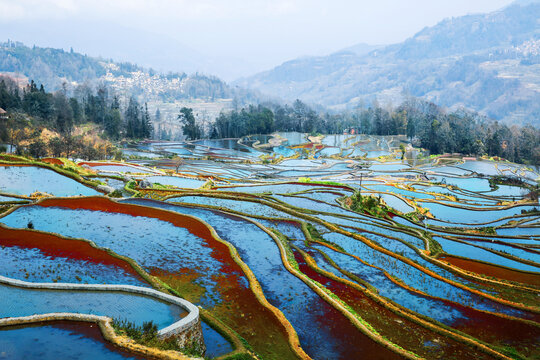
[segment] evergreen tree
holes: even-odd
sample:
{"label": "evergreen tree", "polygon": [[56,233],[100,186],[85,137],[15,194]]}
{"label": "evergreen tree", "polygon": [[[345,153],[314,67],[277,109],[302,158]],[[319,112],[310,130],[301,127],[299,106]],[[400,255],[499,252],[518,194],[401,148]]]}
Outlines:
{"label": "evergreen tree", "polygon": [[126,132],[126,137],[130,138],[134,138],[138,137],[139,133],[140,109],[139,105],[136,99],[132,97],[130,97],[128,106],[124,116],[125,120]]}
{"label": "evergreen tree", "polygon": [[142,114],[141,120],[142,124],[141,134],[140,134],[142,138],[150,138],[152,134],[152,130],[153,130],[152,124],[148,110],[147,102],[146,104],[145,102],[144,110]]}
{"label": "evergreen tree", "polygon": [[178,116],[178,118],[182,124],[182,129],[183,133],[188,139],[192,140],[200,138],[202,133],[200,128],[197,124],[191,108],[182,107]]}

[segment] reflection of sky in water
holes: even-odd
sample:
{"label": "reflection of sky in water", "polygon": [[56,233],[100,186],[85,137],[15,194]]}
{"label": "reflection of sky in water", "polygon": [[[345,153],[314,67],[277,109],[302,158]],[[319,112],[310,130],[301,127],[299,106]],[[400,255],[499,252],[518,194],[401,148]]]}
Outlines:
{"label": "reflection of sky in water", "polygon": [[[488,262],[516,269],[525,271],[540,272],[540,268],[530,265],[521,263],[479,248],[466,244],[461,243],[438,237],[435,239],[440,243],[443,248],[443,250],[449,254],[454,255],[463,256],[469,258]],[[483,244],[477,244],[481,246]]]}
{"label": "reflection of sky in water", "polygon": [[151,183],[158,183],[162,185],[170,185],[181,188],[189,188],[193,189],[198,188],[205,184],[205,181],[194,179],[178,177],[168,176],[152,176],[145,178]]}
{"label": "reflection of sky in water", "polygon": [[29,249],[17,247],[11,247],[5,246],[0,248],[0,275],[25,281],[34,282],[51,282],[59,277],[61,282],[77,283],[112,284],[126,284],[140,286],[148,286],[146,283],[120,267],[93,262],[89,260],[75,259],[67,257],[55,256],[49,255],[38,249],[34,248]]}
{"label": "reflection of sky in water", "polygon": [[143,322],[154,321],[160,329],[170,325],[184,316],[187,312],[175,305],[170,305],[152,298],[128,293],[97,291],[77,291],[73,290],[65,291],[38,290],[19,288],[4,285],[0,285],[0,296],[2,303],[0,310],[0,317],[16,317],[59,312],[64,312],[90,314],[108,316],[114,319],[126,319],[140,326]]}
{"label": "reflection of sky in water", "polygon": [[35,229],[57,233],[67,237],[82,238],[94,241],[97,245],[109,248],[119,254],[132,258],[147,270],[158,268],[173,273],[177,272],[184,268],[196,269],[207,276],[199,277],[195,282],[206,288],[207,292],[202,302],[208,305],[214,302],[213,298],[219,300],[217,293],[213,290],[217,283],[211,277],[220,273],[221,264],[211,257],[212,249],[206,246],[204,241],[198,237],[190,233],[184,228],[177,227],[168,222],[153,218],[139,217],[124,214],[85,210],[74,210],[63,208],[31,206],[21,208],[0,220],[8,226],[20,228],[25,228],[31,219]]}
{"label": "reflection of sky in water", "polygon": [[51,170],[37,167],[25,166],[0,166],[0,191],[20,195],[29,195],[36,191],[45,192],[55,196],[63,196],[61,197],[84,195],[84,196],[99,195],[100,193],[93,189],[85,186],[72,179],[59,174]]}
{"label": "reflection of sky in water", "polygon": [[134,173],[153,173],[153,172],[149,170],[142,167],[136,167],[124,165],[99,165],[101,166],[96,166],[90,167],[94,170],[96,170],[102,172],[113,172]]}
{"label": "reflection of sky in water", "polygon": [[[431,277],[417,269],[400,261],[378,252],[359,241],[336,233],[325,235],[326,239],[335,243],[342,247],[349,253],[357,256],[370,264],[380,267],[401,280],[408,285],[430,295],[446,299],[482,310],[503,312],[511,315],[519,314],[520,312],[483,298]],[[426,312],[430,308],[425,308],[418,312],[431,316]],[[408,253],[406,257],[411,258],[415,258]],[[405,252],[402,248],[397,252]]]}
{"label": "reflection of sky in water", "polygon": [[[261,284],[263,291],[269,302],[281,310],[294,327],[298,334],[303,348],[310,354],[315,354],[321,358],[339,358],[341,350],[345,349],[351,343],[345,343],[348,339],[341,337],[335,337],[333,332],[324,321],[327,313],[334,310],[304,283],[285,269],[282,263],[279,250],[273,239],[253,224],[230,217],[226,217],[204,209],[180,207],[163,203],[140,200],[127,200],[131,203],[145,204],[192,215],[202,219],[214,227],[221,238],[232,243],[238,250],[242,259],[251,269]],[[304,310],[309,307],[308,313]]]}
{"label": "reflection of sky in water", "polygon": [[45,325],[43,326],[33,326],[22,328],[15,328],[11,327],[0,329],[0,342],[1,356],[8,359],[29,359],[52,360],[64,359],[68,360],[91,359],[115,360],[128,359],[141,359],[143,358],[121,352],[116,348],[109,345],[103,340],[87,336],[84,330],[81,332],[76,331],[74,325],[67,326],[57,325]]}

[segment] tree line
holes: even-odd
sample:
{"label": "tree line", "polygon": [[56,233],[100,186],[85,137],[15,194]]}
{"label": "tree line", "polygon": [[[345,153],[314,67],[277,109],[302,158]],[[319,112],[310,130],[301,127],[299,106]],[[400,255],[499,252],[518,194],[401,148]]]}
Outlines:
{"label": "tree line", "polygon": [[[87,123],[97,124],[101,130],[101,137],[110,140],[117,140],[122,138],[135,139],[149,138],[152,134],[152,125],[147,105],[141,106],[134,97],[130,98],[127,105],[123,109],[120,103],[119,97],[111,94],[107,87],[99,86],[95,91],[86,86],[81,86],[74,91],[74,96],[67,96],[67,92],[63,90],[52,93],[46,91],[42,85],[38,86],[33,80],[22,89],[11,78],[0,76],[0,107],[9,112],[9,119],[0,122],[0,141],[8,144],[17,146],[22,142],[31,142],[27,149],[31,155],[38,157],[46,153],[57,154],[62,153],[68,156],[75,153],[84,158],[97,157],[101,155],[110,156],[112,150],[103,148],[99,146],[84,146],[82,140],[72,136],[75,126]],[[56,131],[60,136],[48,142],[39,139],[40,130],[44,128]],[[60,143],[64,151],[59,151]]]}
{"label": "tree line", "polygon": [[147,138],[151,136],[152,130],[152,125],[146,104],[142,107],[134,97],[130,98],[126,108],[122,109],[118,95],[111,95],[107,87],[99,86],[95,92],[84,86],[77,89],[74,96],[68,98],[66,90],[62,90],[52,93],[46,91],[42,85],[38,87],[33,80],[21,90],[17,84],[9,77],[0,77],[0,107],[8,111],[15,119],[18,115],[28,115],[34,125],[47,127],[55,130],[62,134],[71,134],[75,125],[79,125],[88,122],[97,124],[102,126],[106,136],[112,139],[127,138]]}
{"label": "tree line", "polygon": [[[374,135],[407,135],[414,145],[429,150],[432,154],[455,153],[478,156],[482,155],[499,156],[514,162],[540,164],[540,130],[530,126],[506,125],[490,119],[475,112],[464,109],[449,112],[431,102],[416,98],[408,98],[397,108],[384,108],[375,103],[371,107],[333,114],[318,112],[297,99],[291,106],[269,103],[264,105],[252,106],[220,114],[206,134],[200,128],[197,134],[213,138],[237,138],[251,134],[266,134],[276,131],[295,131],[307,133],[337,134],[354,129],[356,133]],[[193,138],[194,133],[189,133],[188,137]]]}

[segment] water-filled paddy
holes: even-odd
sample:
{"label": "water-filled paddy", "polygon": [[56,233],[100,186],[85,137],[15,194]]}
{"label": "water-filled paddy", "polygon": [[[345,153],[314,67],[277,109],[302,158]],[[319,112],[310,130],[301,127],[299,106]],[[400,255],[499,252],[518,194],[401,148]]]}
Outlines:
{"label": "water-filled paddy", "polygon": [[[236,139],[207,140],[179,143],[146,143],[135,148],[185,156],[178,173],[213,177],[216,189],[202,188],[206,180],[146,173],[135,180],[176,187],[175,191],[138,188],[143,199],[130,199],[118,204],[94,198],[69,204],[50,200],[8,212],[0,221],[12,227],[25,228],[31,224],[36,229],[89,240],[135,261],[148,272],[237,332],[264,358],[295,359],[285,328],[290,325],[297,332],[302,350],[314,358],[390,358],[395,356],[357,330],[332,301],[327,302],[305,282],[318,287],[348,306],[386,338],[424,358],[481,358],[501,357],[465,344],[439,328],[442,324],[462,332],[489,345],[493,351],[504,352],[511,347],[522,358],[538,358],[536,328],[516,318],[538,322],[536,301],[540,279],[538,272],[540,233],[532,186],[539,174],[525,167],[509,163],[478,160],[418,158],[422,150],[407,150],[404,162],[398,147],[406,138],[357,135],[335,135],[322,137],[323,149],[310,144],[306,133],[282,133],[285,143],[262,148],[270,160],[258,159],[263,152],[251,146],[257,141],[266,144],[272,137],[267,135],[246,137],[240,145]],[[0,248],[1,274],[28,281],[143,284],[142,280],[128,269],[95,253],[91,258],[80,257],[76,251],[64,253],[59,248],[13,243]],[[391,209],[385,216],[372,209],[349,210],[353,200],[348,197],[361,186],[362,195],[380,196]],[[203,332],[210,357],[231,352],[232,345],[203,322]],[[255,224],[229,214],[208,210],[208,205],[244,214],[282,237],[284,246],[291,245],[291,252],[282,254],[274,239]],[[240,260],[254,276],[250,282],[246,270],[234,261],[229,248],[211,235],[211,231],[195,218],[205,221],[240,254]],[[527,183],[521,187],[508,184],[492,186],[488,177],[494,175],[519,176]],[[401,310],[389,310],[389,305],[366,298],[351,282],[366,287]],[[437,330],[415,327],[400,311],[421,315]],[[255,297],[253,283],[258,283],[266,300],[285,316],[281,320]],[[160,169],[176,170],[169,159],[143,161]],[[314,264],[345,282],[329,279],[311,268]],[[101,165],[106,170],[136,168],[127,164]],[[310,254],[315,262],[309,264],[294,246]],[[282,208],[278,210],[250,200],[259,200]],[[296,178],[324,179],[327,185]],[[109,186],[122,187],[124,182],[111,179]],[[168,202],[150,200],[173,194]],[[325,240],[336,245],[336,251],[322,244]],[[376,250],[358,240],[371,241]],[[180,220],[183,213],[196,217]],[[299,158],[280,159],[296,154]],[[349,187],[329,185],[346,183]]]}
{"label": "water-filled paddy", "polygon": [[140,167],[121,165],[100,165],[96,166],[92,166],[92,169],[105,173],[112,172],[117,173],[115,172],[122,173],[140,173],[149,174],[154,173],[153,171]]}
{"label": "water-filled paddy", "polygon": [[55,323],[35,326],[0,328],[0,356],[7,359],[34,359],[51,360],[64,359],[69,360],[92,359],[116,360],[131,359],[144,359],[139,356],[125,352],[109,344],[104,340],[98,327],[94,324],[84,324],[65,322],[53,322]]}
{"label": "water-filled paddy", "polygon": [[434,215],[436,219],[455,223],[474,224],[490,223],[502,218],[520,214],[524,211],[532,209],[532,207],[514,207],[506,209],[484,209],[480,208],[472,209],[461,208],[454,206],[447,206],[439,203],[429,202],[423,202],[421,206],[428,208],[430,212]]}
{"label": "water-filled paddy", "polygon": [[[354,350],[345,346],[357,337],[362,340],[363,336],[352,329],[352,325],[343,320],[338,313],[309,289],[307,285],[291,274],[283,267],[277,246],[271,237],[256,226],[247,222],[220,215],[208,210],[191,208],[155,203],[157,205],[171,210],[196,216],[203,219],[213,226],[222,238],[232,243],[239,251],[242,258],[251,269],[260,282],[266,296],[271,303],[282,311],[298,332],[302,345],[308,352],[324,358],[344,358],[346,354],[352,354],[363,349]],[[324,318],[333,318],[333,323],[324,322]],[[339,334],[331,329],[342,327]],[[318,328],[317,332],[311,331],[314,325]],[[310,312],[304,311],[309,306]]]}
{"label": "water-filled paddy", "polygon": [[442,245],[445,252],[452,255],[463,256],[472,259],[479,260],[511,268],[525,271],[540,272],[538,267],[522,263],[496,254],[480,248],[473,248],[472,245],[441,238],[437,238],[437,241]]}
{"label": "water-filled paddy", "polygon": [[153,159],[162,157],[162,155],[156,153],[148,152],[137,151],[135,150],[124,149],[123,151],[122,149],[123,154],[128,157],[133,156],[141,158],[149,158]]}
{"label": "water-filled paddy", "polygon": [[160,329],[168,326],[185,316],[186,311],[178,306],[165,303],[153,298],[140,295],[110,291],[44,290],[38,290],[19,288],[1,284],[0,291],[3,305],[0,309],[0,317],[17,317],[58,312],[77,313],[89,314],[106,316],[117,319],[126,319],[140,326],[145,322],[154,321]]}
{"label": "water-filled paddy", "polygon": [[116,266],[86,261],[77,261],[69,258],[52,256],[38,249],[26,249],[19,247],[10,247],[2,244],[3,248],[0,249],[0,275],[16,279],[33,282],[55,282],[59,281],[72,283],[105,284],[124,284],[140,286],[149,286],[139,279],[135,276]]}
{"label": "water-filled paddy", "polygon": [[[69,237],[89,239],[100,246],[109,248],[119,254],[130,257],[148,270],[155,268],[171,272],[175,272],[183,268],[192,268],[208,274],[219,274],[220,264],[210,256],[212,249],[204,245],[204,241],[184,228],[176,226],[169,222],[153,218],[139,216],[135,217],[127,214],[57,207],[51,207],[31,206],[22,208],[0,220],[5,224],[12,227],[26,227],[27,222],[32,220],[35,229],[56,233]],[[209,277],[197,279],[199,284],[207,289],[206,301],[213,303],[211,295],[215,293],[214,288],[217,284]]]}
{"label": "water-filled paddy", "polygon": [[13,197],[8,196],[4,196],[0,195],[0,202],[7,202],[20,201],[24,200],[24,199]]}
{"label": "water-filled paddy", "polygon": [[67,196],[89,196],[101,194],[99,192],[65,176],[59,174],[51,170],[32,166],[0,166],[0,191],[20,195],[29,195],[37,191],[44,192],[56,196],[66,197]]}

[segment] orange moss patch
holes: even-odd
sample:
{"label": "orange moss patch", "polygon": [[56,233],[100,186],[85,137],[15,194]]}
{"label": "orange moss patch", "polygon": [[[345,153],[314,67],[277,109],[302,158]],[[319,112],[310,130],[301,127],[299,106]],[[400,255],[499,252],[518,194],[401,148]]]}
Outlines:
{"label": "orange moss patch", "polygon": [[438,258],[462,269],[476,273],[505,280],[513,281],[521,283],[528,284],[540,287],[540,275],[534,275],[536,274],[522,272],[500,267],[469,259],[465,259],[448,255]]}
{"label": "orange moss patch", "polygon": [[322,144],[306,143],[304,144],[297,145],[295,146],[291,146],[291,149],[310,149],[314,148],[318,150],[322,149],[326,146]]}
{"label": "orange moss patch", "polygon": [[[215,239],[209,227],[204,223],[192,217],[160,209],[116,202],[103,197],[85,197],[83,198],[55,198],[43,200],[37,205],[45,207],[61,207],[128,214],[128,215],[155,218],[169,222],[176,226],[185,228],[191,233],[203,239],[212,250],[211,256],[222,264],[220,270],[223,275],[213,279],[218,283],[217,287],[224,301],[214,308],[208,309],[213,314],[240,334],[259,353],[268,358],[292,358],[296,357],[289,345],[287,331],[284,326],[275,316],[271,310],[262,305],[250,288],[246,288],[243,281],[244,274],[243,270],[233,259],[227,245]],[[158,269],[153,269],[151,273],[167,283],[189,301],[196,301],[202,294],[195,284],[191,283],[198,275],[196,270],[188,272],[187,278],[183,278],[184,274],[180,271],[174,274],[164,272]]]}
{"label": "orange moss patch", "polygon": [[61,166],[65,164],[59,159],[55,158],[41,158],[43,159],[39,159],[43,162],[55,165],[59,165]]}
{"label": "orange moss patch", "polygon": [[[299,266],[300,271],[312,279],[322,284],[355,310],[362,318],[373,326],[382,335],[401,346],[422,356],[430,355],[430,349],[425,347],[424,342],[436,339],[444,344],[441,349],[447,357],[459,354],[460,358],[486,358],[486,356],[449,338],[444,337],[402,317],[398,316],[388,309],[372,300],[359,290],[353,287],[325,276],[315,270],[316,265],[312,259],[310,264],[296,251],[292,251]],[[392,358],[399,355],[394,353],[389,355],[387,350],[366,337],[368,344],[362,349],[370,349],[371,353],[363,354],[368,358],[375,358],[384,354],[386,358]]]}
{"label": "orange moss patch", "polygon": [[105,251],[92,246],[87,242],[74,239],[67,239],[51,234],[36,231],[20,229],[9,229],[0,227],[0,246],[13,246],[30,249],[34,248],[40,250],[45,254],[52,257],[62,257],[107,265],[114,265],[135,276],[142,281],[144,281],[132,267],[126,262],[111,255]]}

